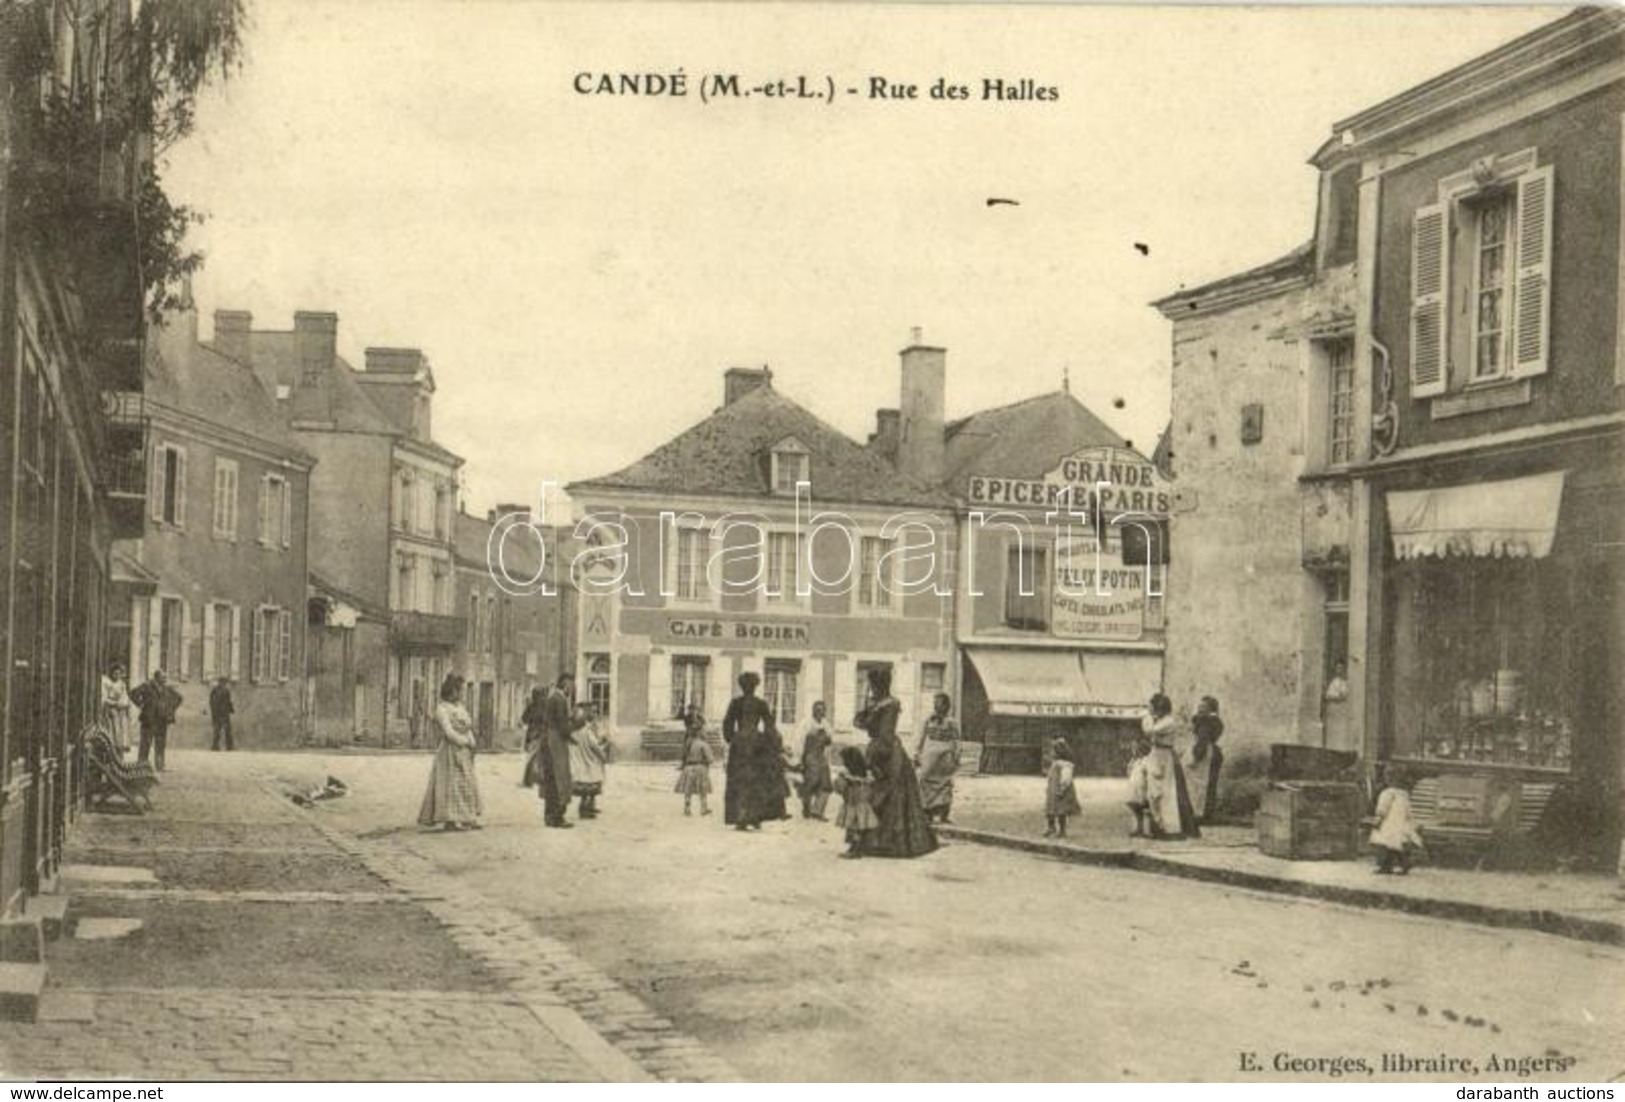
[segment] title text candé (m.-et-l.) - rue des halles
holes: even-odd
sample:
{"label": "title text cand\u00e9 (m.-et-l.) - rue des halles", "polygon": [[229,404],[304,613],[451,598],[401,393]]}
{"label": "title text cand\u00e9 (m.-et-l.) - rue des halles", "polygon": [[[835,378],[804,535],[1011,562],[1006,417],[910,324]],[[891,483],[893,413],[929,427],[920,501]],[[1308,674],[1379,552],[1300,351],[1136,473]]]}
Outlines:
{"label": "title text cand\u00e9 (m.-et-l.) - rue des halles", "polygon": [[941,76],[925,81],[870,74],[856,81],[839,80],[830,75],[797,74],[756,79],[737,72],[690,74],[680,67],[669,72],[645,71],[580,70],[573,75],[572,88],[576,94],[589,97],[660,98],[686,98],[697,93],[703,102],[757,98],[831,103],[839,99],[890,102],[1054,102],[1060,99],[1059,85],[1024,76],[983,76],[966,81]]}

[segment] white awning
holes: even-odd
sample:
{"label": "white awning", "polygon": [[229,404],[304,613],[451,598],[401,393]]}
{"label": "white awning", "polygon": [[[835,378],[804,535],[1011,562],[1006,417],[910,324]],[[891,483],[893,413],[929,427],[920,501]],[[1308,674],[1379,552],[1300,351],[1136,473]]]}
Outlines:
{"label": "white awning", "polygon": [[1396,558],[1403,560],[1425,556],[1524,557],[1542,558],[1551,553],[1566,472],[1558,471],[1523,478],[1415,491],[1391,491],[1385,496]]}
{"label": "white awning", "polygon": [[1076,651],[979,647],[966,649],[983,683],[992,713],[1011,716],[1131,718],[1142,714],[1151,695],[1160,689],[1162,661],[1160,654],[1080,652]]}

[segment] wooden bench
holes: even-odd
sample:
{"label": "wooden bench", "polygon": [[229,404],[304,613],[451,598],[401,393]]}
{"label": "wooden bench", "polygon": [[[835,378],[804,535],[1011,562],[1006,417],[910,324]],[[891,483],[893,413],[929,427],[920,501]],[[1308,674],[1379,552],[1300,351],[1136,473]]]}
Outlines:
{"label": "wooden bench", "polygon": [[86,799],[91,805],[99,808],[116,795],[138,814],[151,809],[150,789],[158,784],[157,773],[147,763],[128,763],[123,760],[109,735],[98,727],[86,732],[85,740],[88,768],[86,776]]}
{"label": "wooden bench", "polygon": [[[1480,867],[1492,859],[1526,847],[1539,830],[1547,809],[1560,786],[1556,783],[1532,782],[1512,782],[1492,791],[1491,799],[1497,806],[1489,808],[1484,822],[1466,823],[1440,821],[1440,777],[1429,777],[1417,781],[1411,793],[1411,810],[1428,851],[1437,856],[1461,857]],[[1507,800],[1515,802],[1515,807],[1499,806]]]}

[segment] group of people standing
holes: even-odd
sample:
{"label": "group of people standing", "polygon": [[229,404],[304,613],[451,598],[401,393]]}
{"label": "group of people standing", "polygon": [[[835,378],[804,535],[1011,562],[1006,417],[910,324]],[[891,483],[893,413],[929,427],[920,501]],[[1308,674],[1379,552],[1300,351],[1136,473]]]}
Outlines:
{"label": "group of people standing", "polygon": [[1130,791],[1127,805],[1135,819],[1131,835],[1165,839],[1200,837],[1200,822],[1211,819],[1217,810],[1218,780],[1224,756],[1217,744],[1224,730],[1217,700],[1210,696],[1203,697],[1191,722],[1194,743],[1183,762],[1176,746],[1179,729],[1170,698],[1161,692],[1152,695],[1129,773]]}
{"label": "group of people standing", "polygon": [[[744,832],[759,830],[762,822],[789,819],[790,773],[799,773],[803,817],[823,821],[830,793],[839,792],[845,801],[836,823],[846,831],[849,857],[870,856],[917,857],[933,851],[938,845],[913,755],[904,748],[897,729],[902,704],[891,694],[889,670],[877,669],[869,674],[868,703],[853,721],[869,735],[866,748],[844,747],[838,769],[832,759],[834,741],[823,702],[816,703],[804,738],[800,763],[790,762],[770,705],[757,695],[761,678],[750,671],[739,677],[740,694],[730,702],[721,727],[727,750],[724,798],[724,823]],[[688,799],[695,794],[709,793],[709,782],[700,767],[709,764],[709,749],[703,750],[703,721],[691,709],[678,789]],[[951,797],[951,779],[944,785],[938,776],[931,787],[933,803],[945,820]],[[951,732],[944,725],[946,701],[938,704],[938,733],[945,741]],[[951,753],[957,765],[957,734],[954,730]]]}
{"label": "group of people standing", "polygon": [[[129,751],[133,712],[138,733],[137,760],[143,764],[151,764],[160,772],[165,770],[168,732],[176,720],[183,698],[170,682],[162,669],[155,670],[150,678],[133,689],[129,689],[124,666],[116,662],[100,680],[101,723],[121,757]],[[230,717],[232,710],[229,688],[223,678],[211,695],[210,707],[215,729],[215,749],[219,749],[223,717],[227,749],[230,749]]]}

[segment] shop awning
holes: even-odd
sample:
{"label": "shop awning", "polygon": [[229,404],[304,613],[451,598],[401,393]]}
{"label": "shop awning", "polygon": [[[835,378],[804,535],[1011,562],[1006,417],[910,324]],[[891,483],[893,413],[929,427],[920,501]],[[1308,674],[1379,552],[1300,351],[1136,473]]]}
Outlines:
{"label": "shop awning", "polygon": [[1391,491],[1385,496],[1396,558],[1403,560],[1425,556],[1522,557],[1542,558],[1551,553],[1566,472],[1559,471],[1516,479],[1415,491]]}
{"label": "shop awning", "polygon": [[979,647],[966,649],[983,683],[992,713],[1006,716],[1130,718],[1142,714],[1150,695],[1159,689],[1161,682],[1161,655],[1153,653],[1137,654]]}

